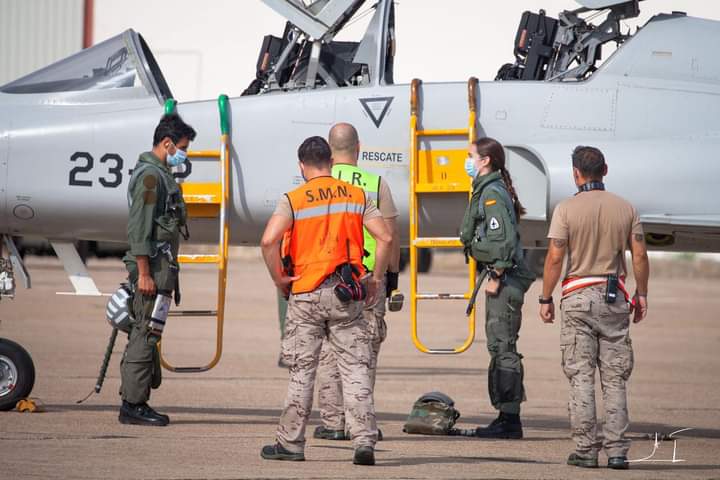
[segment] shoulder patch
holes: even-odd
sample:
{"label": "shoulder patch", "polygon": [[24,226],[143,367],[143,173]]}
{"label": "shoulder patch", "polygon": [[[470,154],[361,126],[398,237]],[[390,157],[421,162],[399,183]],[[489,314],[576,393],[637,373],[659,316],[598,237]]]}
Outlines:
{"label": "shoulder patch", "polygon": [[496,204],[498,202],[494,199],[486,200],[484,204],[487,206],[491,206]]}
{"label": "shoulder patch", "polygon": [[496,230],[500,228],[500,224],[496,217],[491,217],[490,221],[489,222],[489,226],[490,230]]}
{"label": "shoulder patch", "polygon": [[154,189],[157,185],[157,179],[154,175],[150,174],[145,176],[143,180],[143,184],[145,188],[150,190]]}

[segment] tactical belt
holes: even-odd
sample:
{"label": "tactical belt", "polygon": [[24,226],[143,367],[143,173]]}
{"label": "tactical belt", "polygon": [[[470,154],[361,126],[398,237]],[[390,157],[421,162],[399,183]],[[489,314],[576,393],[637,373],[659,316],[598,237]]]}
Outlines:
{"label": "tactical belt", "polygon": [[339,277],[334,273],[332,273],[321,282],[321,284],[317,287],[318,289],[323,288],[332,288],[337,285],[340,281]]}
{"label": "tactical belt", "polygon": [[[585,277],[567,277],[562,283],[562,297],[565,297],[570,294],[581,289],[591,286],[603,284],[606,284],[608,280],[607,276],[589,276]],[[627,291],[625,285],[625,276],[618,277],[618,288],[624,295],[626,301],[630,301],[630,296]]]}

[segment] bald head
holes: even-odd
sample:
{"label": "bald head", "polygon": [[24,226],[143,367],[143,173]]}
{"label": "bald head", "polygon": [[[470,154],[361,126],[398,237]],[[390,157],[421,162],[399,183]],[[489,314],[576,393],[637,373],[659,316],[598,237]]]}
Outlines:
{"label": "bald head", "polygon": [[328,142],[331,147],[333,159],[335,163],[350,163],[356,165],[359,152],[359,140],[357,131],[354,126],[348,123],[338,123],[331,128],[328,137]]}

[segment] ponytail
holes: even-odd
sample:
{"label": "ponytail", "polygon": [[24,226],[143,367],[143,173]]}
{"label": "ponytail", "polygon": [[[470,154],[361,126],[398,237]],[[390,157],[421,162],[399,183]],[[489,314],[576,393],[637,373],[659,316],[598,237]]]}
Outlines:
{"label": "ponytail", "polygon": [[518,218],[526,213],[526,209],[524,207],[520,202],[516,192],[513,185],[511,177],[507,169],[503,166],[500,170],[501,175],[504,182],[512,199],[515,212],[517,218]]}
{"label": "ponytail", "polygon": [[490,157],[493,171],[499,171],[503,181],[511,197],[515,213],[518,218],[526,213],[526,210],[520,202],[513,185],[511,177],[505,166],[505,153],[501,144],[497,140],[487,137],[478,139],[474,143],[478,155],[482,157],[486,156]]}

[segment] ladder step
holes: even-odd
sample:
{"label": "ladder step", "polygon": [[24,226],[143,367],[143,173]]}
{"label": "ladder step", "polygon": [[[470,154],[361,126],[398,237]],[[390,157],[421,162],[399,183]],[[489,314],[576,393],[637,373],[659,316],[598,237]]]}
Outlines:
{"label": "ladder step", "polygon": [[416,294],[416,297],[419,300],[469,300],[470,295],[465,293],[456,294],[448,293],[435,293],[437,294],[429,293]]}
{"label": "ladder step", "polygon": [[469,133],[468,129],[436,129],[432,130],[420,130],[416,131],[416,136],[464,136],[468,137]]}
{"label": "ladder step", "polygon": [[215,254],[179,254],[178,257],[178,262],[185,264],[207,264],[218,263],[220,259],[219,255]]}
{"label": "ladder step", "polygon": [[221,203],[222,195],[222,185],[219,183],[182,183],[181,187],[185,203],[191,205],[218,205]]}
{"label": "ladder step", "polygon": [[200,150],[192,151],[192,150],[187,152],[188,157],[195,158],[220,158],[222,153],[218,150]]}
{"label": "ladder step", "polygon": [[465,182],[461,183],[417,183],[415,186],[415,193],[436,193],[455,192],[468,193],[470,190],[469,182]]}
{"label": "ladder step", "polygon": [[421,237],[413,240],[412,245],[418,248],[460,248],[464,246],[458,237]]}
{"label": "ladder step", "polygon": [[190,317],[212,317],[217,316],[217,310],[171,310],[168,314],[169,316]]}

